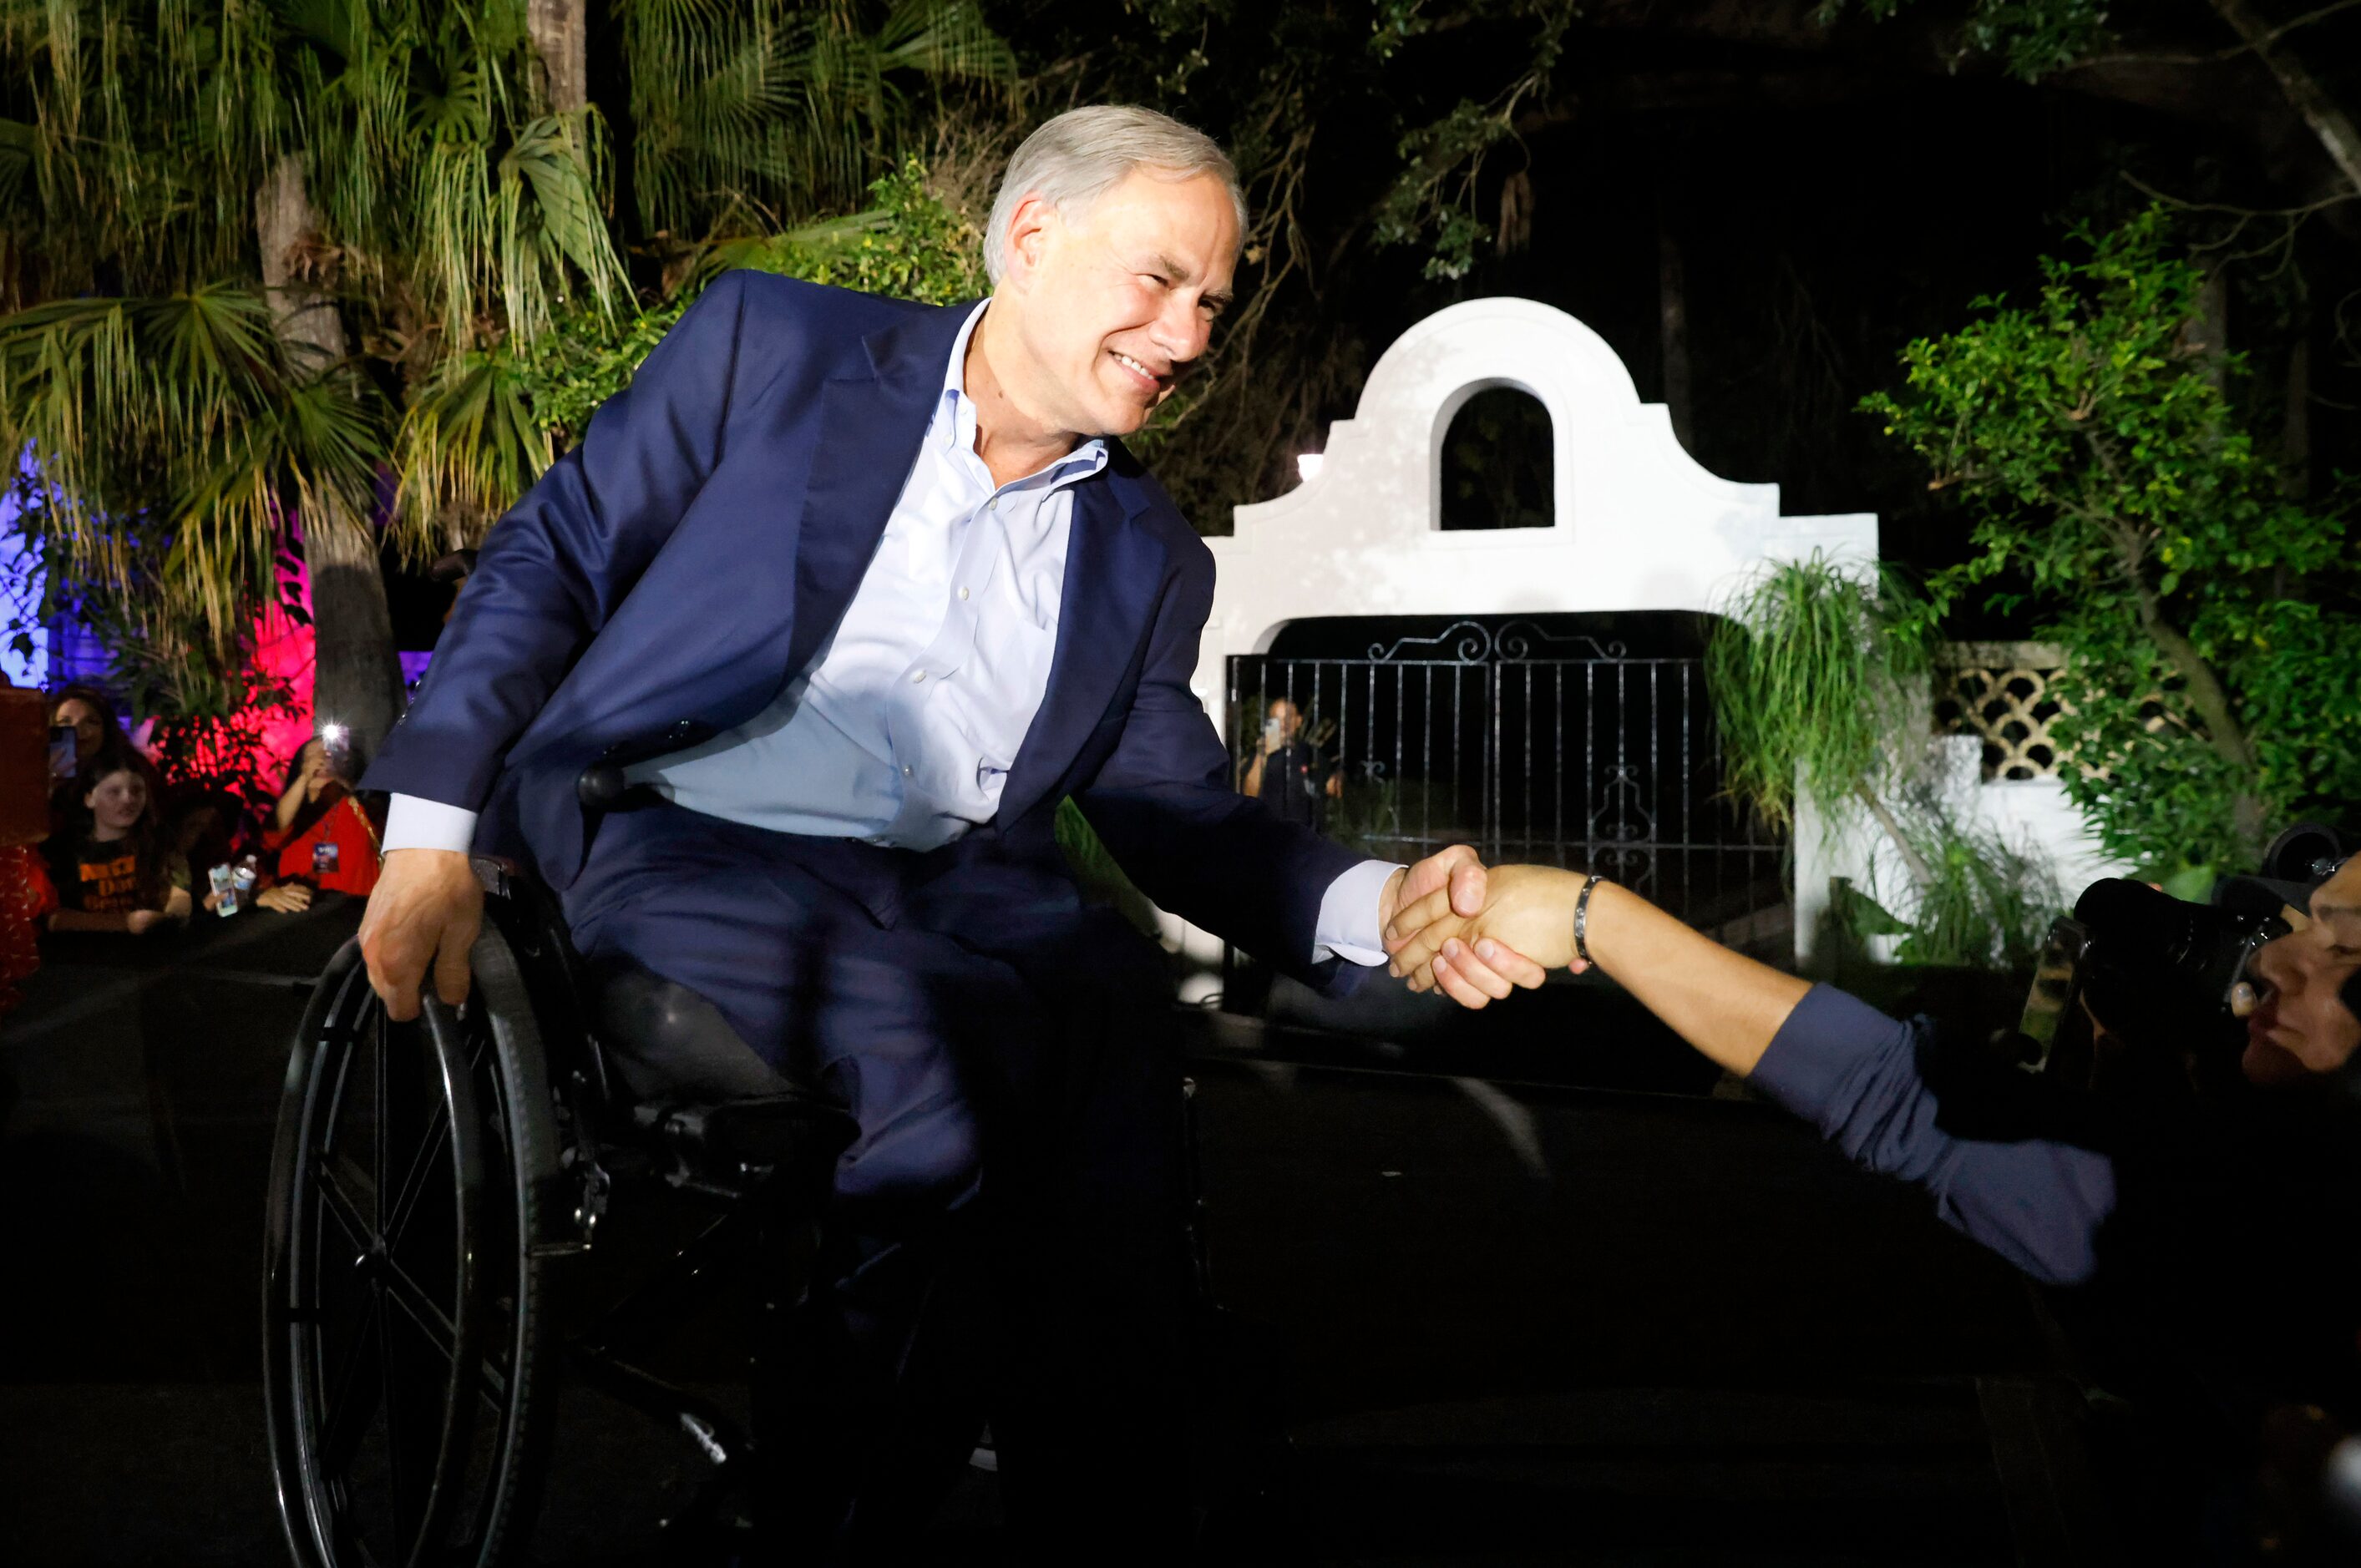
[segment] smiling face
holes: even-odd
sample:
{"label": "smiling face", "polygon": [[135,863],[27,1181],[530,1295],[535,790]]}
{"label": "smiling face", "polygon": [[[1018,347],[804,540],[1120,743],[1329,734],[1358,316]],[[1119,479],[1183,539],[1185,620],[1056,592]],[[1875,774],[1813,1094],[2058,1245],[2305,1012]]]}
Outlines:
{"label": "smiling face", "polygon": [[1205,352],[1214,320],[1228,302],[1239,237],[1235,203],[1224,181],[1210,174],[1180,179],[1144,168],[1133,171],[1071,218],[1036,196],[1017,206],[1008,231],[1007,262],[995,300],[1014,305],[1019,363],[994,367],[1013,399],[1035,420],[1076,435],[1127,434],[1137,430]]}
{"label": "smiling face", "polygon": [[2337,1070],[2361,1045],[2361,1023],[2341,1000],[2339,991],[2361,966],[2361,856],[2355,856],[2313,894],[2305,927],[2267,944],[2256,956],[2248,970],[2264,987],[2257,1007],[2248,1018],[2248,1041],[2239,1065],[2249,1080],[2266,1084],[2294,1082]]}
{"label": "smiling face", "polygon": [[146,811],[149,795],[144,776],[133,769],[125,768],[108,773],[98,779],[84,798],[84,807],[91,812],[96,837],[105,840],[121,838],[136,828]]}

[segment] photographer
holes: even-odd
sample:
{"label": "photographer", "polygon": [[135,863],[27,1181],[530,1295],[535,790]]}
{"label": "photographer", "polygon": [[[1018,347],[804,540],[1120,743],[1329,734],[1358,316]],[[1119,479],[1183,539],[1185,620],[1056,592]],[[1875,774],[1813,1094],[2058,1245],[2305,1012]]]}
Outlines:
{"label": "photographer", "polygon": [[303,744],[290,761],[283,788],[261,839],[270,857],[270,884],[258,898],[258,906],[294,913],[308,907],[315,892],[325,891],[366,897],[375,887],[379,873],[379,828],[343,776],[329,741],[316,736]]}
{"label": "photographer", "polygon": [[[1385,937],[1395,970],[1473,1006],[1541,981],[1545,967],[1601,968],[1697,1050],[1815,1126],[1857,1165],[1922,1186],[1943,1220],[2044,1284],[2077,1287],[2056,1299],[2093,1382],[2129,1400],[2128,1431],[2103,1435],[2125,1469],[2115,1491],[2141,1493],[2120,1521],[2148,1560],[2237,1561],[2302,1540],[2318,1475],[2272,1470],[2264,1452],[2292,1409],[2319,1426],[2353,1430],[2361,1409],[2356,1381],[2357,1144],[2349,1066],[2361,1041],[2361,856],[2310,891],[2307,910],[2285,910],[2287,932],[2251,950],[2229,1015],[2218,970],[2211,1007],[2180,1001],[2171,968],[2119,942],[2120,971],[2092,978],[2100,1071],[2079,1089],[2028,1077],[1991,1051],[1950,1051],[1930,1020],[1898,1021],[1839,991],[1783,973],[1722,948],[1613,883],[1546,867],[1493,867],[1471,917],[1439,894],[1400,910]],[[2145,939],[2159,931],[2184,969],[2194,962],[2184,936],[2224,918],[2129,883],[2097,883],[2077,910]],[[2110,1037],[2107,1024],[2132,1016],[2158,1036]],[[2292,1502],[2267,1529],[2251,1519],[2272,1494]]]}
{"label": "photographer", "polygon": [[1269,702],[1257,751],[1246,765],[1240,783],[1241,794],[1264,800],[1275,815],[1319,831],[1324,831],[1327,802],[1343,795],[1343,774],[1323,749],[1326,735],[1321,729],[1306,736],[1304,713],[1293,700],[1281,696]]}

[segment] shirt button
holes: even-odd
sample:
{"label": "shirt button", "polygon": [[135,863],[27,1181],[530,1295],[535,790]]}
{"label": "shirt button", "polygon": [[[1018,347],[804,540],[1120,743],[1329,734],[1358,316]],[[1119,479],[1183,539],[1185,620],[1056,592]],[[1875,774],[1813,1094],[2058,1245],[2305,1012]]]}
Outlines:
{"label": "shirt button", "polygon": [[985,505],[985,510],[989,511],[997,510],[997,498],[995,497],[987,501]]}
{"label": "shirt button", "polygon": [[962,601],[968,600],[970,597],[970,590],[968,587],[962,586],[957,589],[957,597]]}
{"label": "shirt button", "polygon": [[922,684],[926,678],[926,672],[922,669],[914,671],[911,675],[911,683],[915,685]]}
{"label": "shirt button", "polygon": [[912,765],[905,764],[900,771],[906,778],[913,776],[914,773],[914,769]]}

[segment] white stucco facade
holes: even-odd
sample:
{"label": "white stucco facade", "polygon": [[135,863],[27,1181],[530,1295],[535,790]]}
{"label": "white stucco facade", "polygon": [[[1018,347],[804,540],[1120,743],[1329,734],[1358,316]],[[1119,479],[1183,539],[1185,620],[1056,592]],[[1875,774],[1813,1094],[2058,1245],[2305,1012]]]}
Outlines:
{"label": "white stucco facade", "polygon": [[[1626,366],[1598,334],[1565,312],[1524,299],[1488,298],[1448,307],[1409,329],[1376,363],[1352,418],[1332,425],[1317,476],[1276,499],[1236,508],[1234,536],[1208,540],[1217,561],[1216,592],[1192,687],[1226,734],[1224,658],[1265,651],[1288,621],[1341,616],[1474,616],[1645,609],[1708,610],[1744,576],[1763,564],[1822,553],[1867,564],[1878,554],[1875,515],[1783,516],[1777,485],[1737,483],[1708,472],[1680,445],[1664,405],[1642,403]],[[1506,385],[1533,395],[1547,411],[1554,446],[1552,527],[1447,533],[1441,527],[1444,446],[1455,414],[1477,392]],[[1166,916],[1167,939],[1209,962],[1218,958],[1219,941]]]}
{"label": "white stucco facade", "polygon": [[[1733,580],[1762,563],[1806,556],[1816,548],[1839,558],[1875,559],[1878,531],[1874,515],[1782,516],[1776,485],[1734,483],[1706,471],[1679,444],[1664,405],[1642,403],[1629,371],[1602,338],[1569,314],[1531,301],[1496,297],[1449,306],[1404,333],[1374,367],[1353,417],[1332,425],[1318,476],[1274,500],[1236,508],[1234,536],[1210,540],[1219,574],[1194,688],[1221,723],[1225,656],[1264,651],[1288,620],[1336,616],[1474,615],[1634,609],[1709,610]],[[1554,444],[1554,525],[1548,528],[1445,532],[1441,530],[1442,450],[1454,415],[1477,392],[1505,384],[1532,394],[1548,411]]]}

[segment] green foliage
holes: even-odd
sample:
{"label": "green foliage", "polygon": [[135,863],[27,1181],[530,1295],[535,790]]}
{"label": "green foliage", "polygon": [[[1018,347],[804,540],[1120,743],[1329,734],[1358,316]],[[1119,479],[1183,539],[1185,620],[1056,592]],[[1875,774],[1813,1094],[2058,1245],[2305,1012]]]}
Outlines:
{"label": "green foliage", "polygon": [[1799,785],[1817,805],[1833,811],[1892,781],[1916,760],[1894,755],[1894,737],[1905,730],[1908,702],[1926,688],[1931,666],[1925,607],[1899,578],[1829,559],[1816,551],[1808,560],[1774,563],[1739,588],[1723,606],[1706,649],[1706,677],[1723,748],[1725,788],[1741,804],[1777,828],[1792,823]]}
{"label": "green foliage", "polygon": [[2066,783],[2108,851],[2153,867],[2251,861],[2269,826],[2315,802],[2361,798],[2361,628],[2344,508],[2314,508],[2289,497],[2279,469],[2240,425],[2222,385],[2244,368],[2235,357],[2204,352],[2190,332],[2202,275],[2169,249],[2165,214],[2154,209],[2109,234],[2079,236],[2091,249],[2085,261],[2044,260],[2045,285],[2030,305],[1980,299],[1971,325],[1904,351],[1905,388],[1862,404],[1933,466],[1934,482],[1973,510],[1974,557],[1929,584],[1942,605],[1978,585],[2007,585],[2004,604],[2027,598],[2070,657],[2054,731],[2081,764]]}
{"label": "green foliage", "polygon": [[286,505],[334,490],[363,510],[380,449],[374,410],[364,390],[343,379],[308,377],[287,359],[259,291],[217,282],[160,298],[85,297],[34,306],[0,319],[0,451],[29,455],[38,478],[20,480],[27,506],[15,529],[38,538],[49,570],[69,583],[114,585],[104,598],[145,657],[186,661],[228,651],[271,590]]}
{"label": "green foliage", "polygon": [[[240,664],[239,635],[272,594],[270,564],[289,521],[331,490],[365,519],[390,466],[406,552],[428,557],[475,536],[548,466],[555,444],[635,363],[664,323],[636,320],[623,258],[637,237],[665,269],[713,238],[762,234],[845,205],[922,132],[921,93],[963,85],[1001,103],[1015,85],[1015,59],[972,0],[631,1],[587,7],[594,32],[611,22],[632,145],[611,148],[600,106],[561,112],[547,100],[524,0],[55,0],[0,6],[0,447],[36,451],[47,486],[44,546],[51,569],[143,650],[183,666],[159,688],[192,693]],[[313,219],[279,258],[319,300],[293,328],[275,318],[262,290],[257,199],[291,170]],[[842,252],[894,235],[818,234],[752,262],[923,292],[928,282]],[[628,179],[643,233],[612,212],[613,187]],[[564,340],[547,356],[532,347],[555,323]],[[295,364],[278,339],[311,336]],[[324,363],[318,341],[346,345]]]}
{"label": "green foliage", "polygon": [[2047,859],[1964,818],[1925,778],[1923,697],[1931,677],[1933,605],[1894,576],[1829,561],[1816,552],[1808,560],[1773,564],[1730,598],[1708,641],[1705,669],[1721,742],[1726,792],[1774,826],[1792,823],[1799,788],[1829,824],[1868,810],[1908,868],[1909,885],[1892,894],[1912,912],[1906,922],[1889,913],[1875,895],[1847,883],[1837,889],[1832,915],[1850,937],[1902,934],[1895,956],[1901,962],[2018,969],[2029,965],[2060,902]]}
{"label": "green foliage", "polygon": [[[1395,148],[1402,168],[1375,210],[1372,228],[1380,244],[1401,245],[1427,238],[1430,248],[1423,273],[1429,280],[1458,280],[1473,269],[1477,247],[1494,236],[1492,227],[1475,215],[1471,203],[1488,153],[1512,137],[1518,114],[1533,97],[1547,91],[1564,48],[1564,35],[1576,15],[1571,6],[1513,7],[1526,14],[1533,30],[1521,71],[1486,104],[1464,98],[1440,117],[1407,129]],[[1381,58],[1389,58],[1404,40],[1425,28],[1413,5],[1396,4],[1382,8],[1370,48]]]}
{"label": "green foliage", "polygon": [[1225,315],[1204,368],[1131,444],[1201,531],[1225,532],[1233,505],[1263,499],[1296,483],[1295,457],[1318,447],[1323,425],[1359,395],[1372,354],[1338,284],[1364,268],[1390,274],[1400,259],[1369,251],[1405,250],[1436,280],[1459,279],[1503,241],[1489,209],[1501,169],[1520,162],[1526,126],[1565,112],[1556,83],[1578,8],[1565,0],[1460,0],[1446,8],[1411,0],[1339,5],[1273,5],[1250,0],[1127,0],[1115,27],[1104,7],[1052,1],[1029,6],[1023,36],[1042,112],[1065,100],[1070,81],[1089,97],[1146,104],[1172,113],[1221,140],[1239,170],[1250,214],[1235,283],[1237,305]]}
{"label": "green foliage", "polygon": [[1016,90],[1016,53],[986,23],[977,0],[897,0],[884,5],[843,0],[818,5],[804,0],[634,0],[618,7],[630,83],[634,184],[641,225],[649,231],[691,236],[764,233],[853,204],[873,171],[918,137],[927,104],[918,89],[964,85],[1004,102]]}
{"label": "green foliage", "polygon": [[[2108,0],[1976,0],[1960,32],[1961,51],[2000,56],[2013,74],[2029,82],[2094,53],[2113,41],[2114,36],[2108,24]],[[1886,20],[1916,0],[1859,0],[1861,12],[1872,21]],[[1847,0],[1824,0],[1817,14],[1823,25],[1834,22],[1847,8]]]}
{"label": "green foliage", "polygon": [[[125,536],[117,542],[132,592],[149,600],[136,620],[126,611],[120,596],[76,594],[71,575],[55,565],[64,547],[50,528],[48,487],[21,471],[9,497],[21,509],[17,525],[22,546],[0,580],[0,641],[19,655],[30,652],[34,630],[65,617],[80,622],[110,652],[104,684],[123,697],[131,723],[156,718],[151,745],[167,784],[207,781],[257,795],[275,762],[260,748],[272,719],[297,710],[299,696],[286,681],[259,667],[251,625],[237,629],[225,655],[192,658],[187,650],[205,645],[208,633],[197,607],[183,607],[171,620],[154,607],[170,572],[170,536]],[[282,558],[271,562],[276,609],[298,625],[307,618],[292,592],[294,562]]]}
{"label": "green foliage", "polygon": [[775,236],[736,241],[710,247],[699,270],[669,298],[623,321],[587,309],[561,317],[550,331],[523,345],[505,366],[533,427],[561,448],[579,437],[592,411],[627,384],[638,367],[715,274],[729,268],[748,268],[816,282],[941,305],[976,298],[986,292],[978,223],[929,188],[925,167],[913,159],[869,185],[870,207],[858,214]]}
{"label": "green foliage", "polygon": [[1962,823],[1949,806],[1919,788],[1905,792],[1895,816],[1921,863],[1931,872],[1925,885],[1912,887],[1912,917],[1894,954],[1900,962],[1998,969],[2011,973],[2032,969],[2050,924],[2066,904],[2047,857],[1985,825]]}
{"label": "green foliage", "polygon": [[[155,687],[192,700],[241,666],[241,637],[274,593],[275,559],[291,519],[319,507],[366,519],[385,460],[446,456],[449,447],[396,442],[395,429],[413,389],[444,387],[437,366],[542,324],[557,300],[613,301],[624,279],[602,217],[605,148],[597,116],[553,115],[538,98],[522,0],[296,0],[275,5],[64,0],[0,11],[0,93],[12,114],[0,174],[23,198],[0,211],[0,298],[23,306],[0,318],[0,448],[32,452],[43,479],[43,553],[77,600],[126,640],[123,656],[160,662]],[[282,321],[291,300],[265,294],[258,214],[312,214],[280,263],[323,302]],[[405,474],[416,492],[445,499],[466,488],[452,473]]]}

